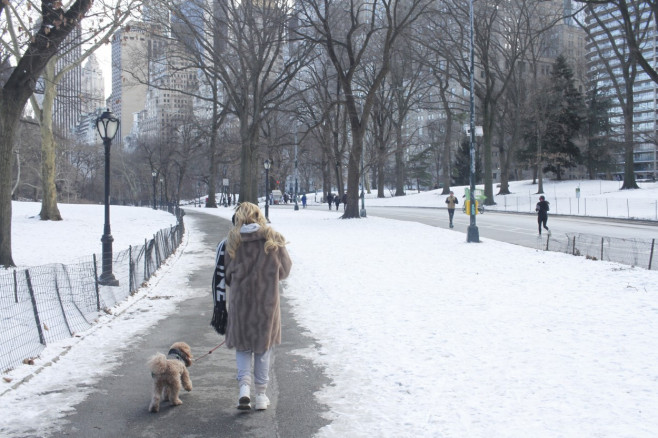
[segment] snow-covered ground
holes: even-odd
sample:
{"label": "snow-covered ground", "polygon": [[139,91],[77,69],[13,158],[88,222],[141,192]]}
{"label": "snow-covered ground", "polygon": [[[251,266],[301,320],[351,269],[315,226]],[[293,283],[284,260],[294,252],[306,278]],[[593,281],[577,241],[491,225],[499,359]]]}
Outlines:
{"label": "snow-covered ground", "polygon": [[[339,220],[337,211],[293,210],[291,205],[270,210],[272,225],[286,236],[294,266],[283,292],[292,305],[296,320],[321,346],[317,349],[298,351],[324,367],[333,384],[316,393],[318,400],[329,406],[332,423],[320,430],[320,437],[655,437],[658,432],[658,351],[655,336],[658,331],[658,272],[549,252],[544,252],[488,240],[478,244],[467,244],[463,233],[418,224],[371,217],[363,220]],[[160,303],[148,302],[148,317],[123,325],[120,316],[105,319],[85,337],[49,346],[42,354],[41,363],[71,347],[65,357],[13,391],[5,390],[11,383],[0,381],[0,403],[3,407],[0,435],[20,435],[21,428],[39,424],[46,432],[93,387],[93,383],[112,370],[113,360],[102,366],[104,352],[120,350],[122,343],[173,311],[176,302],[185,299],[175,281],[199,262],[197,232],[193,218],[187,215],[184,248],[171,259],[143,291],[130,298],[130,305],[141,306],[140,296],[164,289],[176,299]],[[88,236],[80,223],[68,219],[42,229],[38,220],[14,221],[14,254],[21,265],[40,264],[43,259],[28,260],[32,251],[21,246],[38,244],[43,252],[59,251],[59,262],[86,255],[91,251],[79,244],[58,250],[51,235],[67,236],[70,241],[96,241],[98,250],[102,219],[102,206],[75,206],[88,210],[95,221]],[[160,211],[112,208],[112,230],[118,250],[122,221],[129,222],[136,244],[162,227]],[[655,183],[637,191],[603,190],[589,194],[599,182],[580,181],[544,187],[547,193],[570,195],[580,183],[581,196],[642,198],[650,202],[658,199],[658,187]],[[436,191],[393,199],[367,199],[368,205],[405,203],[417,206],[442,206],[443,195]],[[32,371],[25,365],[3,376],[15,382]],[[230,219],[231,208],[196,210]],[[532,188],[527,182],[512,186],[512,191],[526,195]],[[71,376],[71,363],[75,363],[75,380]],[[23,208],[14,203],[15,216]]]}

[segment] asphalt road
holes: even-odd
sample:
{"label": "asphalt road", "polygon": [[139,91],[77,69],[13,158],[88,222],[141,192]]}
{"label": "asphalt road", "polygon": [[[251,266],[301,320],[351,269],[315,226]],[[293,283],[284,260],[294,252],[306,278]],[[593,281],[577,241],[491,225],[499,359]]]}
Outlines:
{"label": "asphalt road", "polygon": [[[189,367],[194,391],[181,393],[182,406],[173,407],[165,401],[157,414],[148,412],[151,387],[151,379],[145,364],[149,356],[158,351],[165,353],[174,341],[183,340],[190,344],[196,358],[216,347],[223,339],[209,325],[211,300],[209,288],[217,236],[227,234],[229,221],[187,209],[186,220],[195,220],[205,235],[203,239],[207,243],[208,263],[188,273],[190,287],[208,290],[207,296],[186,301],[179,306],[178,312],[160,322],[145,337],[138,339],[125,352],[117,352],[121,357],[121,364],[96,387],[94,393],[75,408],[67,418],[68,424],[64,429],[52,435],[83,438],[154,437],[309,437],[329,422],[320,416],[328,409],[316,402],[313,393],[329,382],[321,369],[293,352],[298,349],[315,348],[314,341],[302,334],[303,330],[295,324],[285,298],[285,281],[282,294],[282,344],[275,349],[268,394],[272,403],[267,411],[238,411],[236,407],[238,394],[234,351],[222,347]],[[126,317],[140,317],[128,312]]]}
{"label": "asphalt road", "polygon": [[[548,226],[551,230],[552,236],[571,234],[589,234],[608,237],[627,238],[654,239],[658,237],[658,224],[650,221],[637,221],[617,219],[554,215],[549,214]],[[488,211],[484,213],[476,215],[476,222],[481,240],[491,239],[515,244],[528,247],[536,247],[538,233],[537,218],[535,214],[508,213]],[[414,221],[444,228],[448,228],[448,214],[446,208],[412,208],[390,207],[371,207],[366,209],[368,215],[385,217],[393,219]],[[455,226],[454,231],[466,233],[470,222],[470,217],[458,209],[455,213],[454,222]]]}
{"label": "asphalt road", "polygon": [[[658,238],[658,223],[654,221],[645,221],[577,216],[553,215],[549,213],[548,226],[551,230],[553,237],[563,236],[567,234],[587,234],[605,237],[611,237],[631,239],[645,239],[649,240]],[[532,214],[485,211],[485,213],[476,215],[476,224],[481,242],[491,239],[533,248],[537,247],[538,228],[536,215]],[[375,216],[404,221],[411,221],[433,226],[449,229],[448,213],[446,208],[411,207],[378,207],[370,206],[366,205],[366,212],[368,216]],[[471,218],[458,208],[455,213],[453,231],[466,234]],[[327,206],[309,206],[308,208],[326,210]],[[290,206],[272,206],[276,208],[293,208]],[[343,211],[342,206],[339,211],[332,210],[338,215]]]}

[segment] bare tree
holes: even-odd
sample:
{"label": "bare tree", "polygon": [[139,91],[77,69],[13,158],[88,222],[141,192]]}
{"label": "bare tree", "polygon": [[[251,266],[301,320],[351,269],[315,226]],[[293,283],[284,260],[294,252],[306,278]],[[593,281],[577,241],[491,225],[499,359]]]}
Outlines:
{"label": "bare tree", "polygon": [[[634,148],[635,144],[634,113],[634,84],[638,74],[638,67],[639,61],[637,45],[654,36],[650,26],[652,22],[646,17],[647,12],[654,13],[645,2],[638,2],[618,4],[614,2],[588,2],[583,6],[589,22],[583,23],[576,14],[575,20],[587,33],[597,54],[599,64],[597,73],[600,79],[605,81],[616,97],[622,112],[623,120],[624,168],[624,179],[621,189],[638,189],[634,171]],[[617,14],[617,7],[624,6],[625,13]],[[628,44],[631,39],[634,44]]]}
{"label": "bare tree", "polygon": [[[92,0],[76,0],[66,11],[60,2],[43,2],[41,13],[41,23],[31,36],[24,52],[17,60],[17,64],[4,85],[0,97],[0,266],[14,266],[11,247],[11,182],[14,140],[19,121],[26,103],[34,91],[38,79],[49,60],[57,51],[59,46],[66,37],[82,20],[92,5]],[[10,2],[0,2],[0,13],[4,13]]]}
{"label": "bare tree", "polygon": [[[368,2],[347,2],[336,0],[309,0],[299,5],[303,19],[302,31],[306,38],[323,46],[336,71],[338,80],[342,90],[349,121],[352,142],[348,161],[347,204],[343,218],[360,218],[358,203],[359,190],[360,164],[364,152],[363,143],[371,111],[377,97],[376,93],[389,71],[392,50],[395,43],[402,33],[415,23],[431,2],[427,0],[375,0]],[[358,75],[367,69],[371,71],[373,80],[364,89],[358,89]],[[362,104],[359,104],[358,92],[363,94]]]}

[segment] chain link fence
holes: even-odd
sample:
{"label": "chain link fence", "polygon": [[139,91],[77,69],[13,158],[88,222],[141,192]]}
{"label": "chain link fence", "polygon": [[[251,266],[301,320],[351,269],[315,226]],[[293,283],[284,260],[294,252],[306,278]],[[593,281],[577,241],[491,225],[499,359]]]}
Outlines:
{"label": "chain link fence", "polygon": [[610,261],[651,270],[658,270],[657,264],[654,260],[656,245],[655,239],[634,239],[605,237],[578,233],[580,234],[565,234],[561,236],[546,236],[545,240],[541,240],[541,245],[539,249],[566,253],[576,256],[582,256],[592,260]]}
{"label": "chain link fence", "polygon": [[113,253],[112,271],[119,284],[118,286],[106,286],[99,283],[102,258],[100,254],[82,258],[74,264],[52,264],[11,271],[0,275],[0,372],[5,372],[38,356],[47,344],[72,336],[91,327],[98,319],[102,312],[109,312],[112,307],[137,291],[178,247],[182,241],[184,230],[183,211],[176,208],[169,211],[177,216],[177,225],[158,231],[151,240],[146,238],[143,245],[131,246],[126,250]]}

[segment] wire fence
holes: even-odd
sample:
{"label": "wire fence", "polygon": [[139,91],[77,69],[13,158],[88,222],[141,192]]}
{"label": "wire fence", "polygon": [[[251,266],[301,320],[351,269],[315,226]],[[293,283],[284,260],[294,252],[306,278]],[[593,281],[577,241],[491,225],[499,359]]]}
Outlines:
{"label": "wire fence", "polygon": [[[642,198],[628,198],[568,197],[557,197],[545,194],[546,200],[550,202],[551,214],[573,215],[580,216],[592,216],[618,218],[658,220],[658,200]],[[537,194],[530,194],[522,196],[508,195],[496,197],[496,206],[486,206],[487,210],[518,212],[529,212],[534,213],[537,200]]]}
{"label": "wire fence", "polygon": [[0,275],[0,372],[5,372],[22,363],[27,363],[39,355],[48,344],[74,335],[91,327],[98,319],[102,312],[109,312],[112,307],[137,291],[178,247],[183,240],[184,226],[182,210],[175,207],[169,210],[177,216],[177,224],[169,228],[160,230],[150,239],[145,239],[143,245],[131,246],[126,250],[114,253],[112,259],[112,272],[118,281],[118,286],[107,286],[99,282],[102,259],[101,255],[86,256],[71,264],[51,264],[10,271]]}
{"label": "wire fence", "polygon": [[655,239],[633,239],[606,237],[584,234],[565,234],[561,236],[546,236],[545,240],[541,240],[541,250],[561,252],[577,256],[582,256],[592,260],[610,261],[651,270],[658,270],[657,264],[654,260],[656,245]]}

